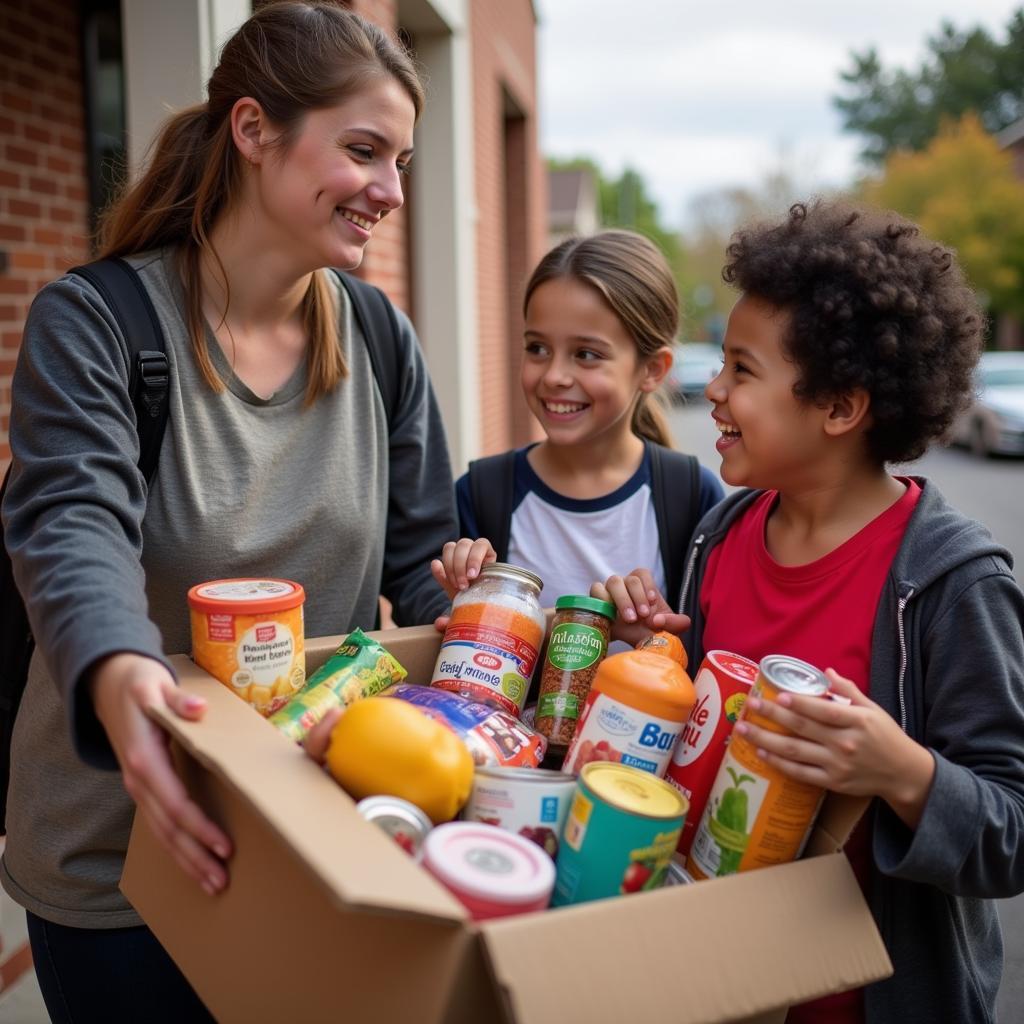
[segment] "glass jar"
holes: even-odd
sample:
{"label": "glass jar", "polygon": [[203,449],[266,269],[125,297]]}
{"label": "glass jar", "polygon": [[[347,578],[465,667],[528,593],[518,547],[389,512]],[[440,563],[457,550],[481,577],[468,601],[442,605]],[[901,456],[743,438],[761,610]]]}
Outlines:
{"label": "glass jar", "polygon": [[571,741],[580,715],[599,664],[606,654],[612,625],[616,612],[614,604],[586,596],[569,596],[558,598],[543,670],[534,727],[548,739],[550,749],[564,751]]}
{"label": "glass jar", "polygon": [[540,578],[528,570],[505,563],[492,563],[483,567],[478,578],[454,598],[451,615],[438,655],[430,685],[499,707],[518,717],[522,710],[542,645],[546,621],[539,599],[543,584]]}

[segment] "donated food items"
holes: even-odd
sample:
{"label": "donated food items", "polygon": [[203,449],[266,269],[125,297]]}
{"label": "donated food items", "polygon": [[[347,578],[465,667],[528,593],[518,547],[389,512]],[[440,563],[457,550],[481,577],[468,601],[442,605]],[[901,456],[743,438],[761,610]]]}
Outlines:
{"label": "donated food items", "polygon": [[[788,862],[800,856],[825,793],[821,788],[793,780],[763,761],[751,741],[734,731],[710,793],[689,852],[686,868],[696,880]],[[828,690],[828,680],[817,668],[790,656],[770,655],[761,660],[751,695],[772,703],[781,692],[824,697]],[[776,733],[787,733],[783,727],[752,711],[747,702],[739,718]]]}
{"label": "donated food items", "polygon": [[693,684],[680,663],[664,655],[644,650],[632,650],[607,656],[599,666],[562,768],[565,773],[578,774],[587,763],[597,760],[614,761],[660,776],[664,774],[675,745],[696,698]]}
{"label": "donated food items", "polygon": [[191,625],[193,661],[265,716],[269,716],[286,704],[305,683],[303,610],[304,592],[300,585],[291,581],[274,579],[231,579],[212,581],[194,586],[188,591]]}
{"label": "donated food items", "polygon": [[357,700],[375,695],[391,685],[402,681],[407,673],[394,657],[377,641],[368,637],[358,628],[350,633],[322,667],[309,678],[303,688],[282,708],[268,719],[293,740],[300,742],[314,725],[333,707],[346,707]]}
{"label": "donated food items", "polygon": [[543,582],[531,572],[505,563],[492,563],[483,567],[478,578],[454,598],[450,619],[443,638],[430,685],[477,701],[492,704],[515,716],[521,713],[544,639],[546,620],[539,602]]}
{"label": "donated food items", "polygon": [[412,684],[400,683],[383,692],[382,697],[396,698],[414,705],[421,712],[435,718],[456,734],[470,751],[474,764],[536,768],[544,758],[546,743],[544,737],[512,715],[491,705],[469,700],[457,694]]}
{"label": "donated food items", "polygon": [[453,822],[434,829],[427,835],[423,851],[423,866],[459,899],[477,920],[543,910],[548,906],[555,878],[555,869],[550,857],[530,841],[490,825],[465,822]]}
{"label": "donated food items", "polygon": [[408,801],[393,796],[379,795],[365,798],[358,802],[356,809],[363,818],[375,825],[387,834],[404,850],[416,860],[420,859],[423,843],[432,826],[431,821],[420,808]]}
{"label": "donated food items", "polygon": [[473,779],[473,759],[466,746],[452,730],[408,702],[376,696],[360,700],[347,709],[332,729],[325,763],[333,776],[356,800],[375,795],[395,796],[409,801],[418,807],[435,823],[448,821],[455,817],[468,798]]}
{"label": "donated food items", "polygon": [[563,751],[571,742],[598,666],[606,654],[612,625],[616,613],[614,604],[585,596],[570,595],[557,598],[542,674],[535,720],[536,729],[549,740],[549,748]]}
{"label": "donated food items", "polygon": [[557,853],[559,840],[575,787],[575,780],[561,772],[534,768],[483,767],[476,770],[471,794],[462,814],[464,820],[486,823],[521,835],[537,844],[554,859]]}
{"label": "donated food items", "polygon": [[694,680],[696,700],[669,763],[665,778],[688,798],[691,807],[677,848],[683,857],[688,853],[710,791],[725,753],[729,737],[758,673],[758,665],[749,659],[724,651],[710,651],[705,657]]}
{"label": "donated food items", "polygon": [[671,786],[647,772],[617,764],[591,763],[582,768],[557,857],[557,876],[553,903],[554,907],[656,888],[663,884],[687,813],[687,799]]}

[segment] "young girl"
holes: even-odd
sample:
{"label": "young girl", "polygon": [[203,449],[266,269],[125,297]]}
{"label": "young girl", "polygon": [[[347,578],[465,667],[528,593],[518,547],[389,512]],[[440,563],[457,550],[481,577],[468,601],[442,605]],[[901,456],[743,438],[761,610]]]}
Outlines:
{"label": "young girl", "polygon": [[724,274],[742,293],[728,320],[722,372],[707,386],[725,481],[742,488],[704,518],[695,534],[679,616],[669,610],[646,570],[594,587],[593,596],[612,596],[635,639],[643,627],[684,630],[692,666],[711,648],[724,648],[754,658],[786,653],[826,669],[834,689],[848,704],[787,695],[751,706],[795,734],[792,738],[739,722],[766,761],[793,778],[841,793],[874,797],[872,808],[845,848],[869,901],[896,972],[889,980],[792,1009],[788,1020],[821,1024],[904,1024],[909,1021],[992,1021],[1002,966],[1002,945],[994,900],[1024,891],[1024,597],[1011,572],[1009,553],[979,524],[962,517],[924,478],[892,475],[886,465],[916,459],[945,431],[968,401],[985,322],[952,254],[896,215],[822,203],[795,206],[785,220],[744,230],[731,242]]}
{"label": "young girl", "polygon": [[692,457],[670,451],[669,430],[652,397],[670,369],[679,313],[675,285],[663,256],[649,240],[628,231],[607,231],[588,238],[567,240],[545,255],[528,282],[524,302],[525,324],[521,382],[526,401],[547,435],[545,441],[475,463],[456,485],[462,540],[448,543],[434,566],[435,577],[452,593],[465,588],[484,562],[496,557],[535,571],[545,581],[541,601],[548,608],[560,595],[588,593],[592,580],[639,565],[651,565],[662,592],[679,593],[683,551],[699,518],[723,496],[718,479]]}
{"label": "young girl", "polygon": [[147,709],[163,704],[187,719],[201,716],[202,702],[179,691],[165,656],[190,649],[187,588],[208,579],[257,575],[295,579],[306,588],[306,633],[321,636],[373,625],[381,591],[391,599],[398,622],[429,622],[448,604],[428,565],[456,522],[446,441],[412,325],[399,313],[395,349],[402,394],[394,414],[386,417],[347,289],[324,267],[356,268],[379,221],[400,206],[423,92],[409,57],[376,27],[332,2],[266,3],[226,44],[208,85],[208,101],[173,116],[160,133],[149,167],[108,216],[100,255],[127,257],[151,297],[168,347],[170,414],[156,474],[148,490],[136,463],[138,451],[125,341],[101,294],[72,274],[44,288],[29,314],[14,381],[10,436],[14,465],[4,505],[5,538],[38,646],[15,727],[2,883],[27,911],[34,963],[53,1020],[190,1021],[209,1019],[191,989],[117,888],[135,810],[211,897],[226,885],[230,840],[187,796]]}

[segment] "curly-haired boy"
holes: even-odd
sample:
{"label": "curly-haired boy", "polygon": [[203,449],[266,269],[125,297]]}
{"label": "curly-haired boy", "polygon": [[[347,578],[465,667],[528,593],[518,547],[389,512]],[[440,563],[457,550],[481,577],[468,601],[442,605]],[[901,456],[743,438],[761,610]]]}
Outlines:
{"label": "curly-haired boy", "polygon": [[789,1021],[847,1022],[992,1021],[1002,968],[1002,943],[993,900],[1024,891],[1024,596],[1011,574],[1012,556],[981,525],[962,516],[923,478],[891,475],[885,466],[915,458],[942,436],[969,398],[985,322],[952,254],[898,216],[828,201],[794,206],[783,221],[744,229],[732,239],[723,276],[743,293],[728,319],[722,371],[708,386],[725,481],[744,487],[706,515],[695,532],[679,616],[670,612],[644,569],[594,588],[613,597],[635,636],[639,627],[685,630],[691,665],[708,649],[723,648],[757,659],[780,652],[826,667],[833,687],[849,704],[783,695],[778,706],[758,701],[760,712],[795,732],[791,739],[742,722],[739,726],[783,773],[834,791],[876,798],[846,848],[895,966],[890,980],[792,1009]]}

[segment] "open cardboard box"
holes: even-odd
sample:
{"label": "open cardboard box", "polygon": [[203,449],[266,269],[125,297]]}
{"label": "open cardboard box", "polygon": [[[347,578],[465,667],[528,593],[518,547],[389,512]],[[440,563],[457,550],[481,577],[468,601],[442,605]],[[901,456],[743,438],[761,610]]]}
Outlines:
{"label": "open cardboard box", "polygon": [[[793,1003],[891,975],[891,964],[841,847],[864,807],[863,801],[828,797],[802,861],[741,875],[489,922],[471,923],[463,907],[381,831],[359,818],[352,800],[295,745],[184,656],[174,660],[183,687],[208,699],[208,712],[199,724],[161,715],[173,737],[177,764],[191,794],[234,839],[228,890],[212,899],[182,873],[137,817],[121,887],[220,1022],[243,1024],[284,1021],[419,1024],[537,1024],[585,1021],[594,1024],[650,1019],[690,1024],[718,1021],[781,1022]],[[408,670],[410,681],[429,681],[440,640],[432,626],[374,633]],[[343,639],[330,637],[307,642],[307,667],[312,673]]]}

